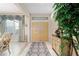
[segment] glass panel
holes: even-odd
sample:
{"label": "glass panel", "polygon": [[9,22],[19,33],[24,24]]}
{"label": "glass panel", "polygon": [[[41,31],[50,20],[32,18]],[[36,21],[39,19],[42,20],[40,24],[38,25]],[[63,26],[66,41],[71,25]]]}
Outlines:
{"label": "glass panel", "polygon": [[25,19],[24,18],[23,15],[0,15],[0,38],[2,36],[4,32],[8,32],[13,34],[12,37],[14,38],[11,38],[15,40],[13,41],[19,41],[20,34],[18,33],[22,31],[20,31],[21,29],[22,24],[19,24],[21,20]]}
{"label": "glass panel", "polygon": [[48,17],[32,17],[32,20],[48,20]]}
{"label": "glass panel", "polygon": [[12,33],[13,35],[13,41],[18,41],[19,39],[19,20],[6,20],[6,27],[5,25],[6,29],[5,27],[6,32]]}

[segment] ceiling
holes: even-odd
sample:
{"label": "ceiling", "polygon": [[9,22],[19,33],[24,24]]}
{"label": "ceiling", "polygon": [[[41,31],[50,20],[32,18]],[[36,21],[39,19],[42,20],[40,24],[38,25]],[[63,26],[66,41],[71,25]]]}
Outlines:
{"label": "ceiling", "polygon": [[[52,11],[52,3],[16,3],[19,4],[21,8],[25,10],[25,11],[28,10],[30,14],[50,14]],[[20,9],[19,6],[15,5],[17,4],[11,3],[0,3],[0,13],[22,13],[24,11]]]}
{"label": "ceiling", "polygon": [[22,13],[22,12],[15,4],[11,3],[0,3],[0,13]]}
{"label": "ceiling", "polygon": [[52,3],[24,3],[20,5],[24,5],[22,6],[26,9],[28,9],[28,11],[32,14],[50,14],[52,11]]}

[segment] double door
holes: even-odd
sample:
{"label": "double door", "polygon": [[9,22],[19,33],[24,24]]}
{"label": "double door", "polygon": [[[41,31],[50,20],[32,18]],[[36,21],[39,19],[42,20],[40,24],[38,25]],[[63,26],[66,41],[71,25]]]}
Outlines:
{"label": "double door", "polygon": [[32,22],[32,41],[48,41],[48,22]]}

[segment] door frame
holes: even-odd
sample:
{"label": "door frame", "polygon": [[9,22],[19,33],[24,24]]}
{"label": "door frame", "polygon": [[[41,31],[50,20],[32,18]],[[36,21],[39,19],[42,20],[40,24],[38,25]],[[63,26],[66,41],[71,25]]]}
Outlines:
{"label": "door frame", "polygon": [[47,15],[42,15],[44,16],[40,15],[39,16],[40,17],[48,17],[48,20],[32,20],[32,17],[39,17],[37,16],[39,15],[34,15],[32,16],[31,15],[30,27],[30,40],[32,43],[32,22],[48,22],[48,42],[49,40],[49,36],[50,38],[49,33],[49,16]]}

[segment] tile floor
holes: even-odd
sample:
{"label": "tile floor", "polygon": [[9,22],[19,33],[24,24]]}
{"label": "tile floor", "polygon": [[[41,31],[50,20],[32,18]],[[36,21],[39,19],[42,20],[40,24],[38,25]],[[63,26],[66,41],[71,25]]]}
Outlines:
{"label": "tile floor", "polygon": [[[27,56],[25,55],[27,54],[32,43],[20,42],[12,42],[10,46],[10,48],[11,54],[9,55],[8,51],[7,50],[4,52],[3,53],[1,56]],[[53,51],[51,46],[50,43],[46,42],[46,45],[48,49],[52,56],[57,56],[55,52]]]}
{"label": "tile floor", "polygon": [[28,52],[26,55],[27,56],[51,56],[51,55],[47,47],[45,42],[32,42],[32,43]]}

